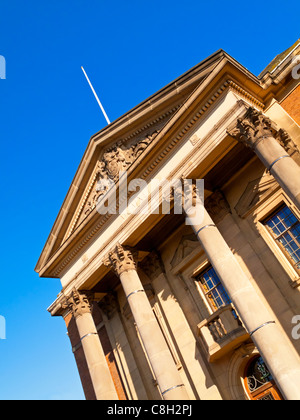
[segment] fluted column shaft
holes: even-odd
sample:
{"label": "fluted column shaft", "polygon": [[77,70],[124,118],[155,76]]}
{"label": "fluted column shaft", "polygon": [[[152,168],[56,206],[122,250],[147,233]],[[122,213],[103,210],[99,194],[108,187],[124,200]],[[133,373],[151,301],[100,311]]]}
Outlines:
{"label": "fluted column shaft", "polygon": [[72,312],[75,320],[85,356],[91,379],[97,400],[118,400],[118,398],[104,353],[95,324],[93,319],[88,295],[74,291],[68,299],[68,305]]}
{"label": "fluted column shaft", "polygon": [[158,324],[137,272],[133,256],[131,252],[118,245],[108,256],[106,264],[111,266],[119,277],[130,307],[142,341],[162,395],[165,400],[188,400],[189,398],[169,349]]}

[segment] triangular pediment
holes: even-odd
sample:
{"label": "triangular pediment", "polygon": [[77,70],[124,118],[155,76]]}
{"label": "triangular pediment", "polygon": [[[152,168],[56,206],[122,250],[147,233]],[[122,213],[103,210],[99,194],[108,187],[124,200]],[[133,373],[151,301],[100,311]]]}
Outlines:
{"label": "triangular pediment", "polygon": [[71,247],[70,240],[75,232],[84,225],[84,221],[89,219],[101,192],[98,188],[99,179],[110,179],[114,180],[119,170],[127,170],[139,157],[165,126],[176,116],[178,111],[191,95],[223,59],[232,60],[224,51],[220,50],[188,71],[153,95],[91,137],[78,169],[48,238],[35,269],[41,276],[51,277],[52,273],[50,268],[55,254],[65,252],[66,247]]}
{"label": "triangular pediment", "polygon": [[190,233],[192,234],[182,236],[182,237],[177,247],[173,257],[170,263],[172,268],[172,269],[176,269],[176,267],[180,266],[184,263],[187,258],[190,259],[194,252],[196,250],[200,251],[201,249],[200,244],[197,238],[194,233]]}
{"label": "triangular pediment", "polygon": [[236,84],[224,79],[230,69],[243,80],[245,71],[229,56],[222,49],[202,62],[118,119],[91,137],[88,145],[63,204],[51,231],[35,269],[43,277],[59,277],[62,271],[68,266],[78,253],[83,251],[87,244],[102,228],[110,217],[106,215],[102,217],[96,210],[97,201],[106,193],[106,183],[111,182],[117,184],[119,171],[127,171],[129,176],[139,178],[141,173],[146,177],[155,172],[157,166],[166,161],[167,157],[191,128],[223,93],[235,88]]}
{"label": "triangular pediment", "polygon": [[240,198],[235,208],[238,215],[243,218],[247,217],[250,213],[254,211],[257,207],[279,188],[278,184],[272,175],[268,174],[249,182],[244,192]]}

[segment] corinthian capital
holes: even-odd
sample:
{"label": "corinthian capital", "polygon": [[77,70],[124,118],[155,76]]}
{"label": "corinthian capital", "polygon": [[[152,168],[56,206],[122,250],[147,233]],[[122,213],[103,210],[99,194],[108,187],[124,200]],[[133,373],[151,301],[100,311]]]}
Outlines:
{"label": "corinthian capital", "polygon": [[135,256],[135,251],[130,250],[125,248],[118,243],[115,248],[108,254],[103,264],[113,269],[119,277],[124,271],[136,270]]}
{"label": "corinthian capital", "polygon": [[181,181],[184,187],[178,186],[171,192],[171,196],[174,201],[174,207],[178,206],[180,210],[182,208],[187,209],[193,206],[199,205],[200,203],[203,204],[204,198],[204,182],[201,178],[194,181],[191,179],[183,179],[183,177]]}
{"label": "corinthian capital", "polygon": [[274,137],[276,131],[274,123],[270,119],[254,108],[249,108],[243,118],[238,119],[235,127],[227,132],[230,136],[241,142],[250,148],[254,149],[259,140],[263,138]]}
{"label": "corinthian capital", "polygon": [[142,262],[139,266],[151,280],[153,280],[159,276],[160,274],[165,272],[165,269],[163,263],[159,254],[157,251],[152,251]]}
{"label": "corinthian capital", "polygon": [[93,296],[94,295],[90,292],[79,292],[75,288],[67,298],[66,300],[65,307],[68,307],[71,311],[72,312],[74,317],[77,317],[82,315],[86,313],[91,313],[91,303]]}
{"label": "corinthian capital", "polygon": [[290,136],[285,130],[281,129],[277,132],[276,139],[281,146],[287,151],[289,155],[293,155],[295,153],[299,154],[299,149]]}
{"label": "corinthian capital", "polygon": [[229,205],[222,191],[220,190],[216,190],[205,202],[205,207],[208,212],[215,223],[217,223],[221,221],[226,215],[226,214],[231,213],[231,210]]}

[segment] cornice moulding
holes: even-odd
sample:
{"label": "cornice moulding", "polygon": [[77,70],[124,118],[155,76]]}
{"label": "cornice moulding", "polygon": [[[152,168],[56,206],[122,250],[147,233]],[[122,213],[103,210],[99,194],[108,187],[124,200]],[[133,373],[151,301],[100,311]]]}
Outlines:
{"label": "cornice moulding", "polygon": [[281,84],[284,79],[290,74],[292,73],[293,68],[295,65],[292,60],[296,56],[300,54],[300,42],[295,47],[274,69],[270,72],[265,73],[260,80],[262,87],[265,89],[269,88],[272,84],[277,85]]}

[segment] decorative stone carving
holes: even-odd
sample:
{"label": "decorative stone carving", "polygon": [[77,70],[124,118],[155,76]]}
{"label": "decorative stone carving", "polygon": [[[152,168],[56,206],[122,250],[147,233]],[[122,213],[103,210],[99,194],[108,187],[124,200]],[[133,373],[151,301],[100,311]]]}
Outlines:
{"label": "decorative stone carving", "polygon": [[94,209],[101,198],[108,190],[118,182],[119,178],[119,173],[122,171],[126,171],[129,167],[143,152],[160,131],[155,129],[155,131],[132,144],[128,145],[126,141],[120,140],[105,150],[101,159],[98,163],[93,177],[91,190],[84,206],[82,210],[78,224]]}
{"label": "decorative stone carving", "polygon": [[119,172],[121,171],[125,171],[128,167],[134,160],[134,147],[127,148],[121,140],[111,147],[104,152],[102,160],[102,173],[106,179],[107,177],[115,182],[119,181],[118,180]]}
{"label": "decorative stone carving", "polygon": [[81,217],[82,221],[96,206],[99,199],[107,192],[110,187],[112,183],[107,176],[103,170],[104,164],[102,161],[98,162],[92,184],[92,188],[85,206],[82,213]]}
{"label": "decorative stone carving", "polygon": [[205,207],[208,212],[215,223],[219,222],[224,218],[226,214],[231,213],[231,210],[229,205],[222,191],[218,190],[212,194],[206,201],[205,199]]}
{"label": "decorative stone carving", "polygon": [[294,153],[298,153],[299,155],[299,149],[290,136],[287,132],[286,130],[280,129],[277,134],[276,137],[276,139],[279,143],[288,153],[291,157]]}
{"label": "decorative stone carving", "polygon": [[171,188],[170,195],[170,199],[177,203],[183,207],[181,208],[188,209],[193,206],[195,206],[200,202],[201,204],[203,199],[199,185],[197,180],[197,184],[193,183],[192,185],[190,182],[192,180],[184,180],[182,177],[181,181],[182,185]]}
{"label": "decorative stone carving", "polygon": [[295,153],[299,153],[299,149],[285,129],[276,129],[276,124],[260,112],[253,108],[249,108],[244,118],[238,119],[237,124],[232,130],[226,131],[230,136],[243,143],[248,147],[254,149],[258,142],[263,138],[270,137],[274,137],[282,147],[286,150],[289,155],[293,155]]}
{"label": "decorative stone carving", "polygon": [[81,316],[86,313],[91,313],[91,302],[93,298],[93,293],[89,291],[85,292],[79,292],[78,290],[74,289],[73,289],[70,295],[66,298],[66,302],[64,306],[65,308],[69,308],[75,318],[79,316]]}
{"label": "decorative stone carving", "polygon": [[269,198],[274,192],[280,188],[280,187],[274,178],[270,175],[266,175],[262,177],[249,182],[246,188],[235,207],[236,212],[241,218],[245,218],[249,215],[251,211],[254,211],[257,206],[262,204],[262,202]]}
{"label": "decorative stone carving", "polygon": [[200,249],[200,244],[197,238],[193,232],[192,234],[183,236],[181,239],[179,244],[172,259],[170,265],[171,263],[172,268],[174,268],[177,266],[196,249]]}
{"label": "decorative stone carving", "polygon": [[136,264],[135,259],[136,255],[136,251],[132,250],[126,249],[118,243],[113,251],[109,252],[109,253],[104,261],[104,265],[109,267],[113,269],[119,277],[124,271],[136,270]]}
{"label": "decorative stone carving", "polygon": [[144,138],[136,143],[132,144],[129,147],[122,139],[107,149],[104,152],[100,166],[101,176],[105,179],[110,179],[116,183],[119,178],[119,171],[126,171],[131,164],[136,160],[159,132],[160,131],[156,130],[151,134],[149,134]]}
{"label": "decorative stone carving", "polygon": [[276,130],[274,123],[270,119],[254,108],[250,107],[247,111],[244,117],[237,120],[236,126],[232,130],[226,131],[229,135],[245,145],[250,148],[254,149],[258,141],[265,137],[274,137]]}
{"label": "decorative stone carving", "polygon": [[153,251],[141,262],[139,266],[150,279],[153,280],[159,276],[160,274],[165,272],[165,269],[162,261],[160,256],[157,251]]}

